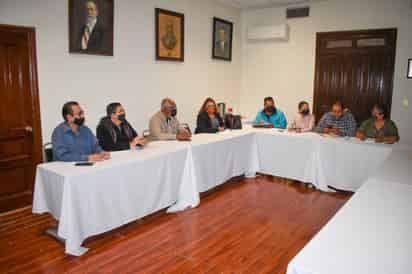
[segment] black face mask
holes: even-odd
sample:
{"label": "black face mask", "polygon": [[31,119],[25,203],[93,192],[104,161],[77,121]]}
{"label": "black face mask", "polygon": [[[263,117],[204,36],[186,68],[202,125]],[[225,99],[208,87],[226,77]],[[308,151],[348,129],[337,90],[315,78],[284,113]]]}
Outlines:
{"label": "black face mask", "polygon": [[310,110],[308,109],[304,109],[306,110],[301,111],[301,114],[305,116],[310,114]]}
{"label": "black face mask", "polygon": [[171,110],[171,116],[174,117],[177,115],[177,108],[175,108]]}
{"label": "black face mask", "polygon": [[85,122],[85,118],[83,117],[81,118],[75,118],[74,120],[74,124],[76,124],[78,126],[83,126]]}
{"label": "black face mask", "polygon": [[125,123],[123,122],[126,122],[126,115],[124,114],[122,114],[118,116],[118,118],[121,122]]}
{"label": "black face mask", "polygon": [[271,114],[276,114],[277,111],[275,107],[273,106],[269,106],[271,107],[265,107],[265,112],[267,112]]}

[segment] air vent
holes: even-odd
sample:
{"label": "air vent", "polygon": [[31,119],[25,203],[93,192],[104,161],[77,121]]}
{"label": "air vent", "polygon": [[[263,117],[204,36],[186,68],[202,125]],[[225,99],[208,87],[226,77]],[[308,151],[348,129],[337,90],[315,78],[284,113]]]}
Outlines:
{"label": "air vent", "polygon": [[304,7],[300,8],[288,8],[286,12],[286,15],[287,19],[300,18],[304,17],[308,17],[310,12],[310,7]]}

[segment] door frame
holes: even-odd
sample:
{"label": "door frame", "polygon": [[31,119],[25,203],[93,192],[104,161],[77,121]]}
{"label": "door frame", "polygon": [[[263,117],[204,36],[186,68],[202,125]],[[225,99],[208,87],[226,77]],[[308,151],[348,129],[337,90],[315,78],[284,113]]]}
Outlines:
{"label": "door frame", "polygon": [[26,35],[28,44],[29,72],[29,89],[31,97],[31,104],[32,110],[31,116],[33,124],[31,126],[33,129],[32,163],[34,164],[32,176],[30,183],[31,196],[33,195],[34,183],[36,166],[43,161],[42,134],[40,112],[39,94],[38,81],[37,62],[36,43],[36,32],[34,27],[19,26],[11,25],[0,24],[0,29],[7,31],[19,33]]}
{"label": "door frame", "polygon": [[350,30],[337,31],[321,32],[316,32],[316,43],[315,66],[314,86],[313,97],[313,112],[317,121],[321,119],[318,114],[318,106],[317,102],[320,83],[320,58],[322,47],[321,43],[323,39],[331,38],[333,41],[337,34],[344,36],[355,36],[358,40],[362,35],[362,38],[367,38],[374,35],[383,33],[387,33],[391,32],[393,36],[393,42],[389,45],[393,50],[392,62],[393,72],[391,76],[391,80],[389,86],[390,91],[391,95],[387,104],[388,115],[389,119],[391,115],[394,81],[395,73],[397,41],[397,28],[383,28],[381,29],[372,29]]}

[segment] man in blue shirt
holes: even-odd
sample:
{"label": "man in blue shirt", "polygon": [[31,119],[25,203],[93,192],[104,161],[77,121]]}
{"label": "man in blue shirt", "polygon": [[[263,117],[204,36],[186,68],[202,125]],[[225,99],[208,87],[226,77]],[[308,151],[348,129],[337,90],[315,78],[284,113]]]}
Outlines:
{"label": "man in blue shirt", "polygon": [[285,116],[283,112],[275,107],[275,105],[274,101],[272,97],[266,97],[264,100],[264,108],[263,110],[258,112],[255,121],[256,124],[268,124],[273,127],[278,128],[285,129],[287,125],[287,121]]}
{"label": "man in blue shirt", "polygon": [[65,103],[62,109],[62,115],[65,121],[63,122],[55,128],[52,135],[53,151],[53,156],[54,160],[68,162],[84,161],[93,162],[102,161],[109,158],[110,156],[109,152],[104,152],[101,147],[100,147],[96,138],[88,127],[84,126],[85,119],[83,111],[78,103],[73,101]]}

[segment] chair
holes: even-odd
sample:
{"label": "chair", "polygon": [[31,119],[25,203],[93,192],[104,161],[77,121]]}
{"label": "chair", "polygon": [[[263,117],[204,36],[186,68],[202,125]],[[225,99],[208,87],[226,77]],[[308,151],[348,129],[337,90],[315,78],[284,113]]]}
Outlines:
{"label": "chair", "polygon": [[43,145],[44,161],[45,162],[52,162],[53,160],[53,153],[52,144],[53,143],[49,142]]}

